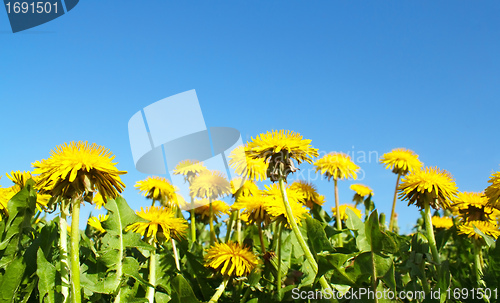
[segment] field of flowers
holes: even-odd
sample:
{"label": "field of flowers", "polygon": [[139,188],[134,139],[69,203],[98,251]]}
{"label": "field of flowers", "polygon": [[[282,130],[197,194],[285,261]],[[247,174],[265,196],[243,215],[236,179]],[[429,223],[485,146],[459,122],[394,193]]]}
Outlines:
{"label": "field of flowers", "polygon": [[[137,182],[134,187],[152,202],[139,210],[133,210],[120,195],[125,186],[119,176],[127,172],[117,169],[112,153],[106,148],[85,142],[74,142],[56,147],[47,158],[32,164],[32,172],[12,172],[6,175],[13,183],[11,187],[0,189],[0,302],[253,302],[499,302],[500,266],[500,247],[495,245],[500,232],[498,225],[500,214],[500,171],[488,176],[478,176],[491,184],[482,192],[459,192],[451,174],[438,168],[424,167],[414,152],[403,148],[394,149],[381,157],[380,162],[394,173],[395,188],[392,212],[389,216],[378,212],[371,187],[354,183],[352,204],[340,203],[337,186],[342,180],[355,179],[360,168],[344,153],[330,153],[318,159],[318,150],[298,133],[282,130],[261,134],[231,153],[229,165],[242,177],[228,181],[221,172],[208,170],[203,163],[190,158],[180,162],[173,172],[184,177],[190,188],[190,197],[182,197],[168,179],[152,176]],[[305,162],[313,164],[317,173],[326,176],[334,190],[335,208],[323,209],[325,197],[318,192],[314,184],[303,181],[287,182],[287,178]],[[422,214],[411,235],[399,235],[394,208],[399,197],[400,203],[415,204]],[[90,217],[85,231],[80,230],[80,208],[85,202],[107,210],[106,216]],[[54,213],[55,219],[47,220],[48,213]]]}

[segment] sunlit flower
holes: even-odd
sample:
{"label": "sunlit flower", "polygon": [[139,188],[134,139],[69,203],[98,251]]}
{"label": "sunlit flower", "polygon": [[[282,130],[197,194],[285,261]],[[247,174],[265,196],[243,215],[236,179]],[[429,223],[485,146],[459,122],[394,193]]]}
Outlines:
{"label": "sunlit flower", "polygon": [[469,237],[473,237],[478,240],[482,236],[474,230],[474,226],[482,232],[483,234],[488,235],[496,239],[500,236],[500,231],[498,227],[495,223],[491,222],[483,221],[470,221],[466,223],[458,226],[458,234],[465,234]]}
{"label": "sunlit flower", "polygon": [[208,249],[206,254],[204,257],[206,264],[206,266],[215,269],[225,276],[247,276],[258,264],[258,260],[254,253],[248,248],[240,246],[237,242],[233,242],[229,241],[228,243],[216,243]]}
{"label": "sunlit flower", "polygon": [[163,177],[154,176],[152,177],[148,177],[144,180],[138,181],[135,186],[146,198],[165,203],[176,198],[175,193],[177,188],[170,183],[170,181]]}
{"label": "sunlit flower", "polygon": [[197,175],[208,170],[207,169],[203,164],[204,163],[194,160],[185,160],[178,163],[174,170],[174,175],[183,175],[190,183],[192,178],[193,177]]}
{"label": "sunlit flower", "polygon": [[[9,201],[16,193],[12,187],[8,187],[10,188],[0,188],[0,210],[2,213],[7,215],[8,213],[7,209],[7,205]],[[2,219],[1,215],[0,217],[0,221]]]}
{"label": "sunlit flower", "polygon": [[217,171],[207,171],[199,174],[192,182],[190,187],[190,191],[192,196],[204,199],[214,199],[225,196],[231,192],[230,184],[221,172]]}
{"label": "sunlit flower", "polygon": [[229,156],[229,164],[231,168],[235,169],[236,174],[248,179],[257,181],[266,179],[266,173],[268,166],[264,159],[260,158],[253,158],[247,155],[248,148],[244,146],[239,146],[232,150]]}
{"label": "sunlit flower", "polygon": [[299,201],[305,204],[308,208],[312,209],[314,204],[322,206],[325,202],[325,198],[323,195],[319,195],[314,184],[307,182],[303,180],[298,180],[293,183],[290,187],[291,190],[296,190],[304,195],[304,198]]}
{"label": "sunlit flower", "polygon": [[453,226],[453,219],[450,217],[445,217],[433,216],[432,219],[432,223],[435,228],[449,229],[450,228]]}
{"label": "sunlit flower", "polygon": [[351,190],[355,191],[356,194],[363,198],[370,195],[373,195],[373,190],[369,187],[365,185],[361,184],[352,184],[350,187]]}
{"label": "sunlit flower", "polygon": [[413,204],[423,209],[424,207],[424,203],[429,203],[430,206],[436,209],[449,207],[451,202],[457,194],[457,187],[451,175],[447,171],[434,168],[427,167],[424,169],[415,170],[403,178],[401,183],[398,187],[399,197],[409,201],[408,205]]}
{"label": "sunlit flower", "polygon": [[158,242],[163,241],[168,241],[171,237],[180,241],[184,235],[188,226],[185,219],[176,217],[176,212],[170,208],[153,206],[145,209],[145,211],[141,206],[141,211],[136,213],[148,222],[137,222],[130,225],[124,230],[127,231],[131,230],[142,235],[147,238],[153,237],[154,241]]}
{"label": "sunlit flower", "polygon": [[485,195],[486,195],[488,199],[490,204],[498,209],[500,209],[500,172],[496,172],[494,173],[493,173],[488,182],[488,183],[492,183],[485,190]]}
{"label": "sunlit flower", "polygon": [[325,174],[329,180],[333,178],[334,180],[343,179],[356,179],[357,177],[356,172],[361,168],[351,161],[348,155],[341,153],[330,153],[317,160],[314,164],[316,168],[316,172],[320,171],[321,174]]}
{"label": "sunlit flower", "polygon": [[234,179],[230,181],[231,191],[231,192],[236,199],[241,196],[248,196],[256,194],[259,194],[260,191],[257,185],[251,180],[246,180],[244,181],[240,178],[234,178]]}
{"label": "sunlit flower", "polygon": [[[34,177],[31,172],[19,171],[13,171],[9,174],[6,174],[7,176],[14,184],[11,188],[13,192],[13,194],[17,194],[19,192],[25,187],[28,180],[32,179],[36,181],[37,177]],[[36,206],[39,211],[45,210],[51,197],[51,195],[38,193],[37,196]]]}
{"label": "sunlit flower", "polygon": [[[212,208],[214,216],[215,219],[219,218],[223,215],[225,214],[229,214],[230,207],[225,202],[218,200],[214,200],[216,201],[212,201]],[[200,215],[200,216],[202,220],[209,219],[209,210],[210,206],[208,200],[199,200],[195,202],[196,207],[194,210],[195,214]]]}
{"label": "sunlit flower", "polygon": [[105,205],[105,202],[101,194],[99,193],[98,193],[93,196],[93,202],[95,206],[96,209],[99,209]]}
{"label": "sunlit flower", "polygon": [[[266,200],[265,208],[268,213],[276,220],[284,219],[290,225],[290,219],[288,216],[278,184],[272,184],[271,186],[265,185],[266,189],[262,192]],[[301,220],[306,218],[308,214],[308,210],[302,203],[298,202],[305,199],[305,195],[297,190],[291,188],[287,185],[286,190],[287,197],[292,211],[293,216],[298,224],[301,225]]]}
{"label": "sunlit flower", "polygon": [[[352,210],[360,219],[362,216],[361,212],[360,210],[356,208],[356,206],[348,204],[342,204],[344,205],[339,205],[339,209],[340,215],[341,220],[347,220],[348,216],[346,212],[347,210],[348,209]],[[336,207],[332,207],[332,211],[335,218],[336,215]]]}
{"label": "sunlit flower", "polygon": [[109,215],[100,215],[97,217],[90,217],[88,220],[88,225],[91,226],[101,233],[105,233],[106,231],[102,226],[102,224],[101,223],[105,221],[109,218]]}
{"label": "sunlit flower", "polygon": [[5,175],[14,183],[16,188],[16,192],[19,192],[26,184],[28,180],[33,178],[31,172],[19,171],[13,171],[9,174],[11,175],[7,174]]}
{"label": "sunlit flower", "polygon": [[459,192],[455,201],[453,205],[452,203],[452,208],[457,210],[460,217],[467,221],[475,221],[479,220],[484,221],[494,221],[496,216],[500,213],[497,209],[492,208],[488,203],[488,199],[483,193],[471,192]]}
{"label": "sunlit flower", "polygon": [[418,158],[418,155],[412,151],[404,148],[396,148],[390,152],[385,154],[381,157],[380,162],[384,164],[386,169],[392,169],[392,172],[398,174],[405,175],[409,172],[420,169],[423,165]]}
{"label": "sunlit flower", "polygon": [[91,192],[98,191],[106,197],[116,198],[118,193],[122,192],[125,186],[120,179],[119,175],[127,173],[117,169],[112,161],[114,157],[110,151],[102,146],[94,144],[90,145],[86,142],[71,143],[58,146],[55,150],[51,151],[51,156],[47,159],[31,164],[35,167],[34,174],[40,174],[36,186],[41,193],[46,193],[55,196],[74,197],[72,196]]}
{"label": "sunlit flower", "polygon": [[233,209],[241,210],[241,216],[242,220],[248,223],[253,224],[258,224],[262,223],[266,224],[270,223],[270,217],[266,209],[266,198],[259,194],[260,195],[246,196],[241,196],[232,206]]}
{"label": "sunlit flower", "polygon": [[296,160],[298,164],[305,162],[312,163],[312,158],[318,156],[318,150],[314,148],[310,145],[311,140],[302,139],[301,135],[292,131],[279,130],[281,131],[274,131],[259,135],[254,139],[252,136],[252,141],[248,143],[247,156],[253,159],[261,158],[268,164],[267,175],[273,182],[277,181],[282,177],[286,180],[287,175],[297,170],[292,160]]}

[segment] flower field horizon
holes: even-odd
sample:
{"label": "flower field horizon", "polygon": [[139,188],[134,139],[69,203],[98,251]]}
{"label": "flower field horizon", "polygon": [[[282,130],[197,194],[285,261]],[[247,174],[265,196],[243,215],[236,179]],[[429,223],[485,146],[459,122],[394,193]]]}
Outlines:
{"label": "flower field horizon", "polygon": [[[186,159],[175,166],[174,173],[183,176],[190,189],[189,196],[182,196],[167,178],[152,175],[128,185],[120,179],[128,172],[120,170],[114,155],[107,148],[86,142],[70,142],[56,147],[32,164],[34,171],[12,171],[4,176],[13,182],[10,187],[0,187],[0,234],[0,302],[304,302],[444,302],[498,302],[498,286],[500,282],[500,246],[496,245],[500,230],[500,172],[477,177],[489,182],[482,193],[458,188],[451,172],[421,162],[416,152],[403,148],[396,148],[376,156],[380,169],[391,170],[395,177],[386,186],[394,189],[392,201],[377,201],[377,188],[358,180],[363,170],[347,152],[320,152],[311,141],[290,130],[273,130],[253,137],[244,145],[232,151],[228,163],[240,177],[229,180],[224,172],[210,170],[196,159]],[[400,233],[396,205],[415,205],[407,210],[419,212],[410,234]],[[133,188],[149,202],[138,209],[133,209],[121,195],[125,187]],[[87,218],[80,216],[81,205],[91,205],[104,214]],[[315,184],[315,180],[327,180],[334,194],[327,195]],[[347,180],[352,180],[350,197],[337,189]],[[393,204],[391,213],[379,212],[378,203]],[[350,295],[359,290],[368,290],[359,299]],[[422,294],[423,297],[409,298],[407,294]],[[305,179],[303,165],[310,165]],[[327,207],[326,201],[334,201],[334,207]]]}

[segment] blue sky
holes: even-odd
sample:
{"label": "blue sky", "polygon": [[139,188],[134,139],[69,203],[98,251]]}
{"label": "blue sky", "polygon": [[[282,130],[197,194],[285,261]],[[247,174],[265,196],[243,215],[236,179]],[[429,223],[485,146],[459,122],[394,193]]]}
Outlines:
{"label": "blue sky", "polygon": [[[0,173],[31,169],[31,163],[48,157],[51,149],[64,142],[84,140],[106,146],[115,154],[119,169],[130,171],[122,178],[127,185],[124,195],[134,209],[148,204],[133,188],[135,182],[148,176],[135,171],[128,138],[127,122],[132,115],[146,106],[166,97],[192,89],[196,90],[207,126],[231,126],[241,132],[244,140],[271,129],[289,129],[299,132],[322,152],[338,151],[381,155],[397,147],[407,147],[418,153],[426,166],[438,166],[451,172],[461,191],[483,191],[490,175],[500,164],[500,145],[497,138],[500,89],[500,6],[499,2],[414,1],[107,1],[83,0],[69,13],[53,21],[24,32],[11,34],[6,12],[0,11],[0,98],[2,109],[0,116]],[[349,184],[362,182],[375,190],[374,200],[379,210],[389,214],[396,177],[373,158],[369,161],[356,161],[364,171],[364,180],[340,182],[340,200],[345,203],[352,200]],[[404,232],[409,230],[419,215],[416,207],[398,203],[399,222]],[[333,204],[333,184],[326,181],[315,181],[321,194],[326,195],[328,210]],[[7,187],[11,182],[3,176],[0,184]]]}

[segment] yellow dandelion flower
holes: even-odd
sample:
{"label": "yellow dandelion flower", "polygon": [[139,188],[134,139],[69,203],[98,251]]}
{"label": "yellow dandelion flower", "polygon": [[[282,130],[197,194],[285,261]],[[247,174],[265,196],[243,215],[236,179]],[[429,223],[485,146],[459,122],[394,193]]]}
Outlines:
{"label": "yellow dandelion flower", "polygon": [[253,158],[247,155],[248,147],[243,146],[239,146],[232,150],[229,156],[229,164],[231,168],[235,169],[236,174],[248,179],[258,181],[266,179],[266,173],[268,166],[264,159],[260,158]]}
{"label": "yellow dandelion flower", "polygon": [[408,205],[413,204],[423,209],[425,204],[423,203],[429,203],[429,205],[435,209],[444,208],[448,208],[451,202],[457,194],[457,187],[451,175],[447,171],[434,168],[426,167],[425,169],[415,170],[403,178],[401,183],[398,187],[399,194],[399,198],[409,201]]}
{"label": "yellow dandelion flower", "polygon": [[193,180],[190,187],[190,192],[192,196],[204,199],[214,199],[225,196],[231,192],[230,184],[221,172],[217,171],[207,171],[201,173],[195,178]]}
{"label": "yellow dandelion flower", "polygon": [[34,174],[40,174],[36,186],[41,192],[57,196],[71,197],[85,193],[98,191],[106,197],[116,198],[118,194],[122,192],[125,186],[120,179],[119,175],[127,173],[117,169],[112,161],[114,157],[110,151],[102,146],[94,144],[90,145],[86,142],[71,143],[58,146],[55,150],[51,151],[51,156],[47,159],[31,164],[35,167]]}
{"label": "yellow dandelion flower", "polygon": [[311,140],[302,139],[301,135],[292,131],[279,130],[281,131],[274,131],[259,135],[254,139],[252,136],[252,141],[248,143],[247,156],[253,159],[263,159],[268,165],[266,174],[272,182],[278,181],[282,177],[286,182],[286,177],[297,170],[293,162],[293,158],[299,164],[303,162],[312,163],[312,158],[318,156],[318,150],[314,148],[310,145]]}
{"label": "yellow dandelion flower", "polygon": [[500,236],[500,231],[498,227],[495,223],[491,222],[483,221],[470,221],[466,223],[458,226],[458,233],[467,235],[469,237],[474,237],[476,240],[482,237],[474,230],[474,226],[482,232],[483,234],[488,235],[496,239]]}
{"label": "yellow dandelion flower", "polygon": [[500,209],[500,172],[496,172],[494,173],[493,173],[488,182],[488,183],[492,183],[485,190],[485,195],[486,195],[488,199],[490,204],[498,209]]}
{"label": "yellow dandelion flower", "polygon": [[251,180],[246,180],[244,181],[240,178],[234,178],[234,179],[230,181],[231,191],[231,192],[236,199],[241,196],[248,196],[256,194],[259,194],[260,191],[257,185]]}
{"label": "yellow dandelion flower", "polygon": [[98,193],[93,196],[93,202],[96,208],[97,209],[101,209],[105,204],[106,203],[103,198],[101,194],[99,193]]}
{"label": "yellow dandelion flower", "polygon": [[398,174],[405,175],[409,172],[420,169],[423,165],[418,158],[418,155],[412,151],[404,148],[396,148],[390,152],[385,154],[380,158],[380,162],[384,164],[386,169],[392,169],[392,172]]}
{"label": "yellow dandelion flower", "polygon": [[165,203],[175,198],[175,193],[177,190],[177,188],[171,184],[169,180],[163,177],[155,176],[151,177],[148,177],[144,180],[138,181],[135,186],[146,198]]}
{"label": "yellow dandelion flower", "polygon": [[102,226],[102,224],[101,223],[105,221],[109,218],[109,215],[100,215],[97,217],[90,217],[88,220],[88,225],[91,226],[101,233],[105,233],[106,231]]}
{"label": "yellow dandelion flower", "polygon": [[258,264],[258,260],[254,253],[248,248],[240,246],[237,242],[233,242],[229,241],[228,243],[215,243],[212,247],[208,248],[204,257],[206,263],[205,265],[218,271],[225,276],[247,276]]}
{"label": "yellow dandelion flower", "polygon": [[185,219],[176,217],[176,212],[170,208],[153,206],[145,209],[145,211],[141,206],[141,211],[136,213],[148,222],[137,222],[130,225],[124,230],[127,231],[131,230],[142,235],[147,238],[153,237],[154,241],[158,242],[163,240],[168,241],[171,237],[180,241],[184,235],[188,226]]}
{"label": "yellow dandelion flower", "polygon": [[[8,213],[7,209],[7,205],[11,198],[16,194],[15,190],[11,187],[7,188],[0,188],[0,211],[5,214],[7,215]],[[0,217],[0,221],[2,219],[1,215]]]}
{"label": "yellow dandelion flower", "polygon": [[[275,183],[270,186],[265,185],[266,189],[262,192],[266,200],[265,208],[268,213],[276,220],[283,219],[290,225],[290,219],[288,216],[278,184]],[[307,218],[308,210],[302,203],[298,202],[305,199],[305,195],[297,190],[291,188],[287,185],[286,190],[287,197],[292,211],[293,216],[298,224],[301,225],[301,220]]]}
{"label": "yellow dandelion flower", "polygon": [[6,175],[15,185],[17,190],[15,191],[19,192],[26,184],[28,180],[33,178],[31,172],[22,171],[12,171],[10,175],[6,173]]}
{"label": "yellow dandelion flower", "polygon": [[[215,219],[220,218],[222,215],[231,213],[230,212],[230,206],[228,205],[223,201],[219,200],[214,200],[216,201],[212,201],[212,208],[214,216]],[[201,200],[199,200],[195,202],[195,214],[200,215],[200,216],[202,220],[207,219],[209,219],[209,201],[205,199]]]}
{"label": "yellow dandelion flower", "polygon": [[325,198],[323,195],[319,195],[315,186],[311,183],[307,182],[303,180],[298,180],[298,181],[293,182],[289,189],[296,190],[304,195],[304,199],[300,200],[303,204],[305,204],[308,208],[312,209],[314,204],[322,206],[325,202]]}
{"label": "yellow dandelion flower", "polygon": [[352,184],[350,187],[351,190],[355,191],[355,193],[361,197],[365,197],[371,195],[373,195],[373,190],[369,187],[365,185],[361,184]]}
{"label": "yellow dandelion flower", "polygon": [[433,216],[432,219],[432,223],[435,228],[449,229],[450,228],[453,226],[453,219],[450,217],[445,217]]}
{"label": "yellow dandelion flower", "polygon": [[203,164],[203,163],[196,160],[185,160],[178,163],[174,170],[174,175],[181,175],[185,176],[186,180],[190,182],[191,182],[192,177],[193,177],[203,172],[209,171],[208,170]]}
{"label": "yellow dandelion flower", "polygon": [[265,225],[270,223],[270,217],[266,209],[266,198],[261,195],[255,195],[251,196],[241,196],[232,206],[233,209],[241,210],[241,216],[242,220],[251,224],[259,224],[264,223]]}
{"label": "yellow dandelion flower", "polygon": [[[340,205],[339,208],[340,216],[341,220],[347,220],[348,216],[346,212],[347,209],[351,209],[360,219],[362,216],[361,212],[360,210],[356,208],[356,206],[348,204],[342,204],[344,205]],[[336,217],[336,208],[334,207],[332,207],[333,216]]]}
{"label": "yellow dandelion flower", "polygon": [[343,179],[349,179],[351,178],[355,180],[357,176],[356,172],[361,168],[351,161],[348,155],[341,153],[330,153],[317,160],[314,164],[316,168],[316,172],[320,171],[321,174],[325,174],[329,180],[333,178],[334,180]]}
{"label": "yellow dandelion flower", "polygon": [[462,218],[466,221],[475,221],[479,220],[484,221],[494,221],[496,216],[500,214],[499,211],[491,207],[488,203],[488,199],[483,193],[473,192],[459,192],[454,202],[451,206],[451,208],[456,210],[461,218]]}

